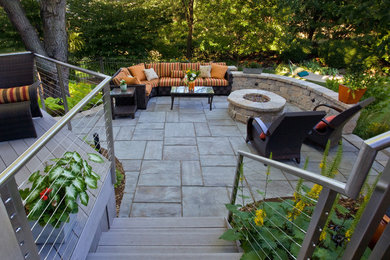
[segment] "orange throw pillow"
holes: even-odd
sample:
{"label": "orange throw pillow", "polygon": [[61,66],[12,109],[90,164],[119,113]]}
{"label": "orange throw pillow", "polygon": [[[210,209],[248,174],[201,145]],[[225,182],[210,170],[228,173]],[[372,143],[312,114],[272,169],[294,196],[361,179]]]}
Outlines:
{"label": "orange throw pillow", "polygon": [[145,67],[144,64],[139,64],[141,65],[132,66],[128,68],[128,69],[133,76],[138,78],[141,81],[146,80],[146,77],[144,71]]}
{"label": "orange throw pillow", "polygon": [[224,79],[224,77],[228,68],[228,67],[223,65],[219,65],[212,63],[211,66],[211,77],[213,78]]}
{"label": "orange throw pillow", "polygon": [[141,84],[140,80],[136,77],[127,77],[126,84],[129,85],[137,85]]}
{"label": "orange throw pillow", "polygon": [[[328,125],[324,122],[322,121],[318,123],[315,127],[316,130],[324,130],[327,126]],[[325,118],[326,121],[330,123],[336,116],[334,114],[333,116],[329,116]]]}

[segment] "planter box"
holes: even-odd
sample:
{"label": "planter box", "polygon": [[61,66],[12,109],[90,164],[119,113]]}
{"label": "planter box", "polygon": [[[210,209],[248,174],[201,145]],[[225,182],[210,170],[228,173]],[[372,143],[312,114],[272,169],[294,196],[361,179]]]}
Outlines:
{"label": "planter box", "polygon": [[351,90],[350,92],[349,89],[349,88],[341,84],[339,86],[339,101],[343,102],[347,104],[354,104],[358,103],[366,91],[368,89],[361,89],[354,91],[353,95]]}
{"label": "planter box", "polygon": [[[60,227],[59,228],[55,228],[51,225],[50,224],[45,227],[40,226],[37,222],[37,224],[32,231],[33,236],[35,241],[39,235],[38,241],[37,239],[36,244],[43,244],[48,243],[52,244],[54,243],[58,244],[67,242],[68,239],[72,229],[76,221],[76,218],[77,214],[72,214],[71,213],[70,218],[68,223],[61,223]],[[30,227],[31,229],[35,223],[35,221],[29,221]]]}
{"label": "planter box", "polygon": [[243,73],[248,74],[261,74],[263,69],[261,68],[243,68]]}

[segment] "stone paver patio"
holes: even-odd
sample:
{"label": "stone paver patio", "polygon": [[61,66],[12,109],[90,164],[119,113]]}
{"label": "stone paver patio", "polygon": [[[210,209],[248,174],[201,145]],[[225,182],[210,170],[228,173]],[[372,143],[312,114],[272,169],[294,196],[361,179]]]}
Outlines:
{"label": "stone paver patio", "polygon": [[[229,203],[237,160],[237,150],[256,152],[245,143],[246,125],[232,120],[228,114],[228,104],[226,96],[214,96],[213,110],[209,111],[206,98],[178,98],[174,105],[173,110],[170,110],[170,97],[154,97],[149,101],[147,110],[138,110],[135,119],[125,118],[117,118],[113,123],[116,157],[121,161],[126,172],[126,184],[119,216],[124,217],[191,216],[228,216],[224,204]],[[271,169],[270,180],[267,196],[272,197],[283,197],[292,195],[297,178],[287,174],[277,169]],[[244,173],[254,190],[264,190],[266,168],[263,164],[245,159]],[[348,141],[344,140],[343,145],[343,159],[336,179],[345,181],[357,157],[358,149]],[[296,164],[293,160],[284,162],[300,167],[304,165],[305,158],[309,157],[308,170],[319,173],[319,164],[322,158],[322,150],[303,145],[301,155],[301,165]],[[384,169],[380,163],[376,162],[370,174],[371,179]],[[287,104],[284,111],[296,111],[300,109]],[[359,142],[354,135],[345,137],[353,143]],[[100,133],[103,148],[105,138],[104,129]],[[333,148],[330,153],[330,157],[335,155],[337,148]],[[102,126],[102,121],[96,124]]]}

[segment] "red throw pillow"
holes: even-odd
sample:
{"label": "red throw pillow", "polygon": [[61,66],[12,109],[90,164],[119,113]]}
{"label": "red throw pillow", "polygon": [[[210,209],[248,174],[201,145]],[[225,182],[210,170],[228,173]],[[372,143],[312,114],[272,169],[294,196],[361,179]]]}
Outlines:
{"label": "red throw pillow", "polygon": [[266,135],[262,132],[259,136],[262,141],[263,139],[263,142],[266,138]]}
{"label": "red throw pillow", "polygon": [[[316,130],[324,130],[326,127],[328,125],[324,122],[322,121],[318,123],[315,127]],[[326,121],[330,123],[336,116],[334,114],[333,116],[329,116],[325,118]]]}

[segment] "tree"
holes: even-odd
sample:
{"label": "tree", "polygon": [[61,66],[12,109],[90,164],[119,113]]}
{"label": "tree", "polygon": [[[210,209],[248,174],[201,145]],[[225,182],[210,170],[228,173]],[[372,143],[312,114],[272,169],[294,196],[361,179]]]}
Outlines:
{"label": "tree", "polygon": [[194,0],[182,0],[182,4],[184,9],[184,12],[187,24],[188,30],[187,40],[186,57],[189,59],[191,59],[193,54],[193,48],[192,44],[194,21]]}
{"label": "tree", "polygon": [[15,0],[11,1],[7,0],[0,0],[0,6],[2,6],[8,17],[15,28],[19,33],[26,49],[33,52],[51,57],[60,61],[67,62],[68,55],[67,44],[67,38],[65,14],[66,12],[66,0],[48,0],[40,1],[40,8],[42,20],[43,34],[43,44],[40,40],[36,28],[34,28],[26,16],[25,12],[22,7],[20,0]]}

